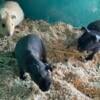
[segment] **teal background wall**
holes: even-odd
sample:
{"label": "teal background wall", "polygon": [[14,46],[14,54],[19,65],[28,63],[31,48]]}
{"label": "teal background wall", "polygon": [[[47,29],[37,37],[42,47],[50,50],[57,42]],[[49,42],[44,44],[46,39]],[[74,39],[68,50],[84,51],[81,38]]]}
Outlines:
{"label": "teal background wall", "polygon": [[22,7],[24,11],[26,16],[33,19],[43,19],[47,21],[51,22],[55,23],[53,22],[63,21],[67,23],[69,23],[75,26],[80,26],[85,25],[85,26],[92,21],[100,19],[100,0],[15,0],[19,2]]}

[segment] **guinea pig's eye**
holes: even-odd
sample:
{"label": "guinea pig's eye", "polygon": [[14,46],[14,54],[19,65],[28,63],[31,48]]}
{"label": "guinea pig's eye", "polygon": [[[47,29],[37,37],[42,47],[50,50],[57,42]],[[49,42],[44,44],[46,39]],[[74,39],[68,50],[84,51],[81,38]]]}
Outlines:
{"label": "guinea pig's eye", "polygon": [[5,28],[7,26],[3,23],[2,22],[2,27]]}
{"label": "guinea pig's eye", "polygon": [[14,15],[11,16],[12,19],[16,19],[16,16]]}
{"label": "guinea pig's eye", "polygon": [[52,69],[51,64],[45,64],[46,66],[46,70],[50,70],[52,73],[53,67]]}

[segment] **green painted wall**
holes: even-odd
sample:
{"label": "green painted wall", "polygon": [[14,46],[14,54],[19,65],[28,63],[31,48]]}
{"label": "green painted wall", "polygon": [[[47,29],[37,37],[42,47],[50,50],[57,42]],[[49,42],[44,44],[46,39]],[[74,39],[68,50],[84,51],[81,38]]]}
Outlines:
{"label": "green painted wall", "polygon": [[22,7],[24,11],[26,16],[31,18],[34,19],[42,19],[46,20],[50,22],[54,22],[63,21],[69,23],[70,23],[75,26],[79,26],[86,25],[92,21],[99,19],[100,19],[100,0],[17,0],[20,4]]}

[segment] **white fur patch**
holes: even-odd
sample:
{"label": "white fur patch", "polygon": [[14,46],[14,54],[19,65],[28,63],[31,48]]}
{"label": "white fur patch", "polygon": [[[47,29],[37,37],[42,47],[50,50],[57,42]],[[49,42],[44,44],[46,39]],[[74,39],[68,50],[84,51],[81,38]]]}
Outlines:
{"label": "white fur patch", "polygon": [[99,42],[100,40],[100,32],[93,30],[91,30],[87,29],[87,32],[92,35],[95,36],[96,36],[97,42]]}

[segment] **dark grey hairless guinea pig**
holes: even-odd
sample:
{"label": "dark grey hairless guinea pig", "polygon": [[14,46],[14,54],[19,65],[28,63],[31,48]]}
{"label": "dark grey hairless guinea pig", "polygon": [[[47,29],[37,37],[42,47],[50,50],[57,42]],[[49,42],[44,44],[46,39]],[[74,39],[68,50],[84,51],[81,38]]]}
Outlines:
{"label": "dark grey hairless guinea pig", "polygon": [[28,35],[20,39],[17,43],[15,49],[15,54],[19,68],[20,72],[20,77],[21,79],[25,79],[24,74],[26,72],[28,72],[30,75],[32,79],[39,87],[42,91],[46,91],[49,90],[51,83],[51,76],[50,71],[52,71],[51,65],[49,64],[48,63],[46,57],[46,52],[45,47],[42,40],[37,36],[35,35],[29,34],[31,35]]}
{"label": "dark grey hairless guinea pig", "polygon": [[86,27],[88,28],[82,27],[82,29],[84,32],[82,36],[78,39],[78,48],[80,51],[84,51],[84,50],[88,51],[92,51],[92,53],[86,57],[86,60],[92,60],[93,57],[95,53],[99,51],[100,49],[100,20],[96,20],[98,21],[95,21],[91,23]]}

